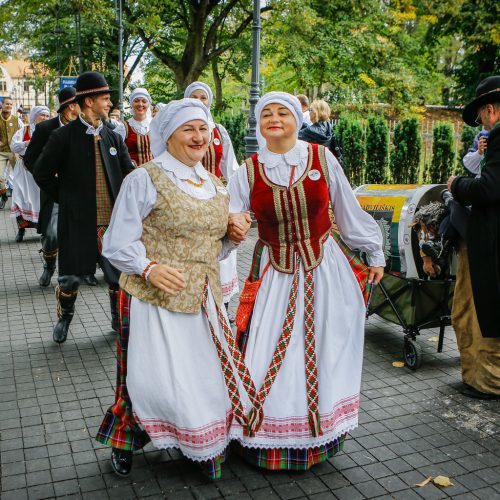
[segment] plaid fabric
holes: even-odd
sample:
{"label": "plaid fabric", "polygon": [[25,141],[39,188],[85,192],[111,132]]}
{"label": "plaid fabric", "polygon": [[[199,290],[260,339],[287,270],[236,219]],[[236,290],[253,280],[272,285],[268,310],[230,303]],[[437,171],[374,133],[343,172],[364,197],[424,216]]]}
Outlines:
{"label": "plaid fabric", "polygon": [[120,289],[118,298],[120,322],[119,336],[117,338],[117,376],[115,394],[115,402],[106,413],[96,436],[96,440],[101,443],[112,447],[127,450],[139,450],[149,442],[149,435],[140,429],[133,416],[131,403],[126,384],[127,368],[127,353],[129,334],[129,317],[131,296]]}
{"label": "plaid fabric", "polygon": [[341,249],[348,261],[362,292],[365,303],[367,305],[371,287],[368,282],[369,274],[369,268],[355,252],[353,252],[341,238],[340,234],[332,229],[331,234]]}
{"label": "plaid fabric", "polygon": [[107,225],[102,225],[104,226],[97,226],[97,242],[98,250],[99,254],[102,254],[102,250],[103,238],[106,231],[108,227]]}
{"label": "plaid fabric", "polygon": [[18,229],[35,228],[37,228],[37,224],[31,221],[27,220],[26,220],[21,216],[17,216],[16,219]]}
{"label": "plaid fabric", "polygon": [[213,480],[220,479],[222,474],[222,464],[225,462],[227,454],[227,450],[226,450],[220,454],[220,455],[200,464],[203,471],[208,477],[208,478]]}
{"label": "plaid fabric", "polygon": [[347,434],[344,434],[333,441],[322,446],[311,448],[302,448],[298,449],[292,448],[261,449],[247,448],[238,443],[234,443],[234,450],[248,462],[256,466],[270,470],[292,470],[301,471],[310,469],[314,465],[320,463],[330,458],[343,449],[344,444]]}
{"label": "plaid fabric", "polygon": [[110,222],[112,211],[112,202],[107,183],[99,145],[100,136],[94,136],[96,170],[96,197],[97,219],[97,226],[108,226]]}

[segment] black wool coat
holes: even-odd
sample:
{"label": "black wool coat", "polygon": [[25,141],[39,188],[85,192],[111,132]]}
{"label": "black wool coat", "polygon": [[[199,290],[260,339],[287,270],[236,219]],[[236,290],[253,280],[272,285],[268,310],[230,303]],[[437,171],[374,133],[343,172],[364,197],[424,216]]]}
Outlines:
{"label": "black wool coat", "polygon": [[[33,174],[36,161],[41,154],[52,132],[60,127],[59,115],[54,118],[40,123],[36,127],[26,151],[23,160],[26,167]],[[42,190],[40,192],[40,209],[37,233],[45,235],[51,217],[54,200]]]}
{"label": "black wool coat", "polygon": [[[96,230],[96,174],[94,140],[94,136],[86,133],[87,127],[79,118],[67,125],[53,132],[41,155],[35,163],[34,178],[38,185],[59,204],[58,233],[59,255],[59,275],[85,275],[94,273],[98,252]],[[99,145],[109,192],[114,204],[123,179],[134,167],[122,138],[105,125],[101,130]]]}
{"label": "black wool coat", "polygon": [[[459,177],[455,179],[451,187],[453,196],[463,205],[471,205],[471,212],[467,225],[466,233],[471,279],[475,306],[481,331],[483,337],[493,337],[500,338],[500,124],[490,132],[487,145],[486,163],[481,172],[481,177],[473,179],[465,177]],[[461,293],[458,289],[454,293]]]}

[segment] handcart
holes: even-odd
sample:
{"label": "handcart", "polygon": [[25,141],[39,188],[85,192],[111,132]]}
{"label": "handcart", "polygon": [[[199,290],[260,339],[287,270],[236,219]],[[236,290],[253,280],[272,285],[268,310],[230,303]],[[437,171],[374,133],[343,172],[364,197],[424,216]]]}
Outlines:
{"label": "handcart", "polygon": [[368,315],[376,314],[386,320],[401,326],[404,333],[404,344],[403,348],[405,364],[412,370],[418,369],[422,362],[422,349],[415,339],[422,329],[439,327],[438,352],[442,351],[445,327],[451,325],[451,307],[455,284],[455,263],[451,264],[451,278],[444,280],[429,280],[423,271],[423,263],[419,253],[418,237],[410,226],[416,212],[419,208],[433,201],[440,201],[440,193],[447,186],[441,185],[364,185],[355,189],[355,194],[362,208],[372,215],[379,225],[384,238],[384,250],[387,264],[385,275],[379,284],[374,288],[368,309]]}

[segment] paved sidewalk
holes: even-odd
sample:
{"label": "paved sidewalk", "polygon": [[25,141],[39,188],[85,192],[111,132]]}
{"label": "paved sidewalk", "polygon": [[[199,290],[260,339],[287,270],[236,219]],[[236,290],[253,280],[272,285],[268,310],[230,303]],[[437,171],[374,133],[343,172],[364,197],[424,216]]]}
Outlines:
{"label": "paved sidewalk", "polygon": [[[135,456],[133,472],[129,478],[119,479],[111,470],[109,459],[110,451],[93,440],[106,408],[112,403],[115,378],[115,335],[110,329],[108,298],[100,271],[98,288],[82,287],[68,341],[60,347],[52,342],[51,333],[55,316],[54,288],[42,289],[36,284],[43,265],[38,253],[39,243],[33,230],[27,230],[26,242],[14,243],[15,223],[4,209],[0,214],[0,423],[1,499],[66,497],[96,499],[104,498],[235,499],[301,498],[320,499],[337,498],[341,499],[386,498],[409,499],[469,498],[500,499],[500,402],[485,402],[467,399],[456,392],[452,386],[460,381],[459,359],[452,329],[447,329],[443,354],[436,354],[435,331],[425,331],[419,341],[424,349],[424,363],[418,371],[392,367],[392,362],[402,359],[402,330],[375,317],[367,322],[360,425],[346,444],[345,452],[305,473],[267,473],[249,466],[233,455],[224,467],[222,480],[215,483],[206,480],[196,466],[183,459],[178,452],[158,452],[150,446]],[[441,490],[432,484],[419,488],[414,486],[427,476],[448,475],[455,486]],[[250,264],[252,236],[240,252],[240,277],[244,277]]]}

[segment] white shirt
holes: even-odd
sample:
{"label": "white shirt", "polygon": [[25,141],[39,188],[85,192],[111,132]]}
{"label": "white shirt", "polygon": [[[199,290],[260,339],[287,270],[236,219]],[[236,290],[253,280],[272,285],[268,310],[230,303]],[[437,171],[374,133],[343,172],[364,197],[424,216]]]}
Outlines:
{"label": "white shirt", "polygon": [[[151,261],[146,256],[146,250],[141,240],[142,230],[142,222],[152,210],[157,200],[157,191],[147,171],[143,168],[138,168],[132,172],[124,179],[114,207],[110,224],[103,240],[103,255],[118,269],[127,274],[141,274]],[[172,182],[184,192],[194,198],[204,200],[212,198],[221,188],[217,188],[211,180],[208,173],[200,163],[192,167],[186,166],[166,151],[153,160],[166,174]],[[224,237],[223,246],[219,260],[225,259],[236,246]],[[202,186],[198,187],[186,182],[188,179],[198,184],[203,181]]]}
{"label": "white shirt", "polygon": [[478,150],[474,151],[470,151],[464,156],[462,161],[465,167],[472,173],[476,175],[476,177],[480,177],[481,174],[480,163],[484,155],[481,155]]}
{"label": "white shirt", "polygon": [[[378,225],[372,217],[361,208],[338,161],[330,151],[326,149],[326,157],[329,175],[329,191],[335,215],[335,220],[343,239],[348,246],[355,249],[366,252],[370,266],[385,266],[385,257],[382,249],[383,241],[381,232]],[[307,166],[308,158],[308,143],[298,140],[293,148],[285,154],[277,154],[270,151],[265,147],[260,150],[258,154],[259,163],[263,163],[267,177],[274,183],[285,187],[289,184],[292,166],[296,165],[293,182],[297,181],[303,174]],[[230,212],[241,212],[250,210],[250,189],[248,183],[246,164],[244,164],[234,175],[230,181],[228,186],[230,197]]]}

